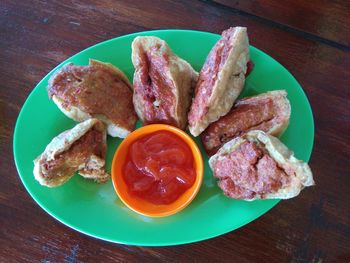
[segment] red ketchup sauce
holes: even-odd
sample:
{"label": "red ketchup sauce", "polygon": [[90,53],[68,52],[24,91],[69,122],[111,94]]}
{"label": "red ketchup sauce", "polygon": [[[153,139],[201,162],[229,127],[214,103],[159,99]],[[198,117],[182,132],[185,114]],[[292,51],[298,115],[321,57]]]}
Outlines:
{"label": "red ketchup sauce", "polygon": [[196,177],[195,162],[190,148],[179,136],[167,131],[157,131],[140,138],[132,143],[129,149],[128,155],[123,170],[123,176],[130,194],[148,201],[154,204],[169,204],[175,201],[188,189],[194,184]]}

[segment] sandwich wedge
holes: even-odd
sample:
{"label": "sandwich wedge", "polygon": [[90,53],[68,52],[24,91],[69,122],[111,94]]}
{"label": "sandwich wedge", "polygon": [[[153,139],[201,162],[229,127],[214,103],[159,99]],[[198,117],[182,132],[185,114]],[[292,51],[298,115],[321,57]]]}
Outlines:
{"label": "sandwich wedge", "polygon": [[258,199],[288,199],[296,196],[306,187],[314,185],[314,182],[311,170],[307,163],[295,158],[293,153],[280,141],[276,138],[261,131],[254,130],[235,138],[223,145],[216,154],[209,159],[209,164],[215,177],[219,179],[218,184],[225,194],[231,198],[250,201]]}
{"label": "sandwich wedge", "polygon": [[288,126],[291,112],[291,107],[285,90],[276,90],[250,97],[245,98],[238,100],[228,114],[225,115],[215,122],[209,125],[207,129],[200,135],[203,145],[208,155],[212,155],[216,153],[219,148],[226,142],[251,130],[261,130],[273,136],[280,136]]}
{"label": "sandwich wedge", "polygon": [[132,86],[123,72],[111,64],[105,63],[90,59],[89,66],[79,66],[69,63],[57,71],[49,80],[47,89],[49,96],[66,116],[74,120],[80,122],[92,118],[98,118],[106,124],[108,134],[114,137],[124,138],[132,131],[134,130],[137,119],[133,106],[132,99]]}
{"label": "sandwich wedge", "polygon": [[250,58],[249,53],[249,43],[246,27],[233,27],[223,31],[220,39],[211,50],[201,70],[195,89],[195,96],[192,103],[188,117],[189,123],[189,130],[193,136],[198,136],[207,128],[209,124],[217,120],[222,116],[226,115],[232,107],[234,102],[241,92],[244,86],[248,63]]}
{"label": "sandwich wedge", "polygon": [[149,36],[143,37],[136,37],[132,43],[132,62],[135,68],[134,79],[133,81],[134,87],[133,101],[136,113],[144,125],[155,123],[162,123],[172,125],[182,129],[187,128],[187,117],[192,97],[193,91],[198,75],[198,73],[192,68],[190,64],[173,53],[166,42],[156,37]]}
{"label": "sandwich wedge", "polygon": [[34,160],[34,169],[33,171],[35,179],[42,185],[53,187],[61,185],[71,178],[77,172],[86,179],[92,179],[97,182],[104,182],[110,178],[109,174],[105,170],[106,140],[106,128],[103,122],[97,119],[89,119],[76,125],[75,127],[60,134],[49,143],[43,153]]}

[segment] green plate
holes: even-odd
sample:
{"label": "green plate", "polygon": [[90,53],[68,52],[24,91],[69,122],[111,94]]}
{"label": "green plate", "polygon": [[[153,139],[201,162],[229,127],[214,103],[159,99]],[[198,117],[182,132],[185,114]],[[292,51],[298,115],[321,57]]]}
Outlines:
{"label": "green plate", "polygon": [[[76,123],[63,115],[53,102],[49,100],[46,90],[47,82],[53,71],[70,61],[82,66],[88,64],[88,59],[92,58],[113,64],[125,72],[131,80],[134,71],[131,61],[131,43],[136,36],[145,35],[154,35],[166,40],[175,53],[190,63],[195,69],[199,71],[209,51],[218,39],[220,35],[204,32],[181,30],[159,30],[132,34],[106,41],[86,49],[63,62],[47,75],[34,89],[26,101],[18,117],[14,134],[14,157],[21,180],[33,199],[49,214],[66,225],[85,234],[108,241],[125,244],[161,246],[189,243],[214,237],[236,229],[258,218],[278,203],[280,200],[269,200],[248,202],[233,200],[225,197],[217,186],[208,165],[208,159],[201,146],[205,164],[205,174],[203,184],[199,193],[195,199],[188,207],[178,214],[163,218],[148,218],[135,213],[124,206],[115,193],[111,181],[104,184],[95,184],[76,175],[64,185],[51,189],[40,185],[33,177],[33,160],[42,153],[51,139],[63,131],[73,127]],[[290,125],[282,137],[282,141],[293,150],[298,158],[308,161],[312,150],[314,135],[314,126],[311,108],[301,87],[295,79],[284,67],[269,56],[256,48],[250,47],[251,57],[256,67],[247,79],[242,97],[277,89],[287,89],[292,108]],[[108,137],[107,169],[110,171],[112,157],[121,140]]]}

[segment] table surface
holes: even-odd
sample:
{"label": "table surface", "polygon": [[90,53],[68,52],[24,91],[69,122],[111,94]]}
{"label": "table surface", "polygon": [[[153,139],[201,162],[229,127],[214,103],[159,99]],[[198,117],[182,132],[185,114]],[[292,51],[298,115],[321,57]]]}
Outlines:
{"label": "table surface", "polygon": [[[350,1],[263,0],[249,1],[244,0],[194,1],[115,1],[109,0],[97,1],[37,1],[1,0],[0,5],[0,157],[0,217],[1,223],[0,262],[91,262],[130,261],[134,262],[181,261],[280,262],[350,262],[350,95]],[[269,54],[289,69],[303,87],[312,107],[315,120],[315,141],[310,163],[317,185],[303,192],[298,198],[281,202],[268,213],[242,228],[212,239],[192,244],[167,247],[142,247],[113,244],[85,236],[63,225],[44,212],[29,196],[17,175],[12,152],[13,131],[18,114],[25,100],[36,84],[57,64],[79,51],[99,42],[129,33],[154,29],[176,28],[201,30],[217,33],[235,24],[248,27],[251,44]]]}

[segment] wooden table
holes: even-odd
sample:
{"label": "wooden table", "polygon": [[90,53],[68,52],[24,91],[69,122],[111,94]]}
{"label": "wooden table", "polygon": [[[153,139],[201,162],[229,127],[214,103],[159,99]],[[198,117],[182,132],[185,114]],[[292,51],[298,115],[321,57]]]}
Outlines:
{"label": "wooden table", "polygon": [[[216,261],[241,262],[350,262],[350,43],[350,1],[344,1],[264,0],[248,1],[244,0],[196,1],[66,1],[39,1],[1,0],[0,5],[0,151],[1,219],[0,262],[101,262],[122,261],[143,262],[166,261],[212,262]],[[19,179],[13,160],[12,146],[14,125],[22,105],[37,82],[59,63],[79,51],[99,42],[129,33],[153,29],[170,28],[193,29],[218,33],[232,25],[243,25],[248,27],[251,44],[271,55],[289,69],[301,84],[311,103],[315,120],[315,137],[314,148],[310,163],[317,186],[302,193],[298,198],[282,202],[262,217],[240,229],[213,239],[192,244],[169,247],[140,247],[112,244],[83,235],[58,222],[47,214],[32,200]]]}

